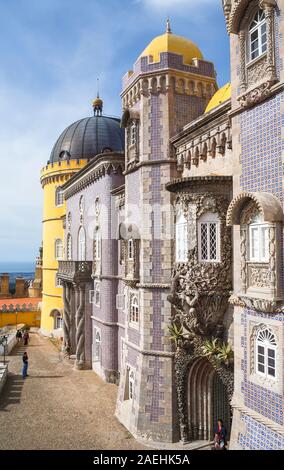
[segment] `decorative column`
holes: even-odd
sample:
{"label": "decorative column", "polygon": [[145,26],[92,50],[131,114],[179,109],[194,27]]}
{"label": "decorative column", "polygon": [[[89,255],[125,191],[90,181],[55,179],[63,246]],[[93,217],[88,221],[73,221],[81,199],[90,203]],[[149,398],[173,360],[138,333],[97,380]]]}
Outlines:
{"label": "decorative column", "polygon": [[275,49],[274,26],[274,8],[275,4],[270,1],[266,2],[265,0],[262,3],[263,9],[264,9],[267,26],[267,71],[269,78],[273,82],[277,80],[275,62],[275,55],[274,51]]}
{"label": "decorative column", "polygon": [[63,285],[64,310],[63,320],[64,346],[65,350],[71,352],[71,315],[70,296],[71,292],[70,291],[70,285],[66,282],[64,282]]}
{"label": "decorative column", "polygon": [[84,313],[85,308],[85,284],[80,284],[76,286],[76,296],[77,300],[76,317],[76,362],[75,367],[80,370],[85,368],[85,311]]}
{"label": "decorative column", "polygon": [[270,279],[270,283],[271,293],[274,299],[277,295],[276,268],[276,227],[275,225],[269,228],[269,263]]}
{"label": "decorative column", "polygon": [[247,227],[245,226],[241,226],[241,230],[240,233],[241,237],[240,244],[241,266],[241,287],[242,293],[246,293],[247,287],[247,270],[246,263],[247,255],[246,257],[247,243]]}
{"label": "decorative column", "polygon": [[245,92],[247,87],[246,74],[246,32],[242,29],[239,33],[240,54],[240,89],[241,93]]}

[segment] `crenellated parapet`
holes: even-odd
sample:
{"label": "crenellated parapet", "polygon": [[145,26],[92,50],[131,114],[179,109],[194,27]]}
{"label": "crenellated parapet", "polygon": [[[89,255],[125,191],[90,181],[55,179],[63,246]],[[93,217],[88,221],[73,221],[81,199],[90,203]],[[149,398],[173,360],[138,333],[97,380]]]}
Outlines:
{"label": "crenellated parapet", "polygon": [[40,175],[40,181],[43,188],[44,188],[46,184],[53,183],[58,183],[61,185],[68,181],[72,175],[76,173],[86,165],[87,160],[83,159],[81,160],[66,160],[57,162],[49,163],[44,167],[42,169]]}

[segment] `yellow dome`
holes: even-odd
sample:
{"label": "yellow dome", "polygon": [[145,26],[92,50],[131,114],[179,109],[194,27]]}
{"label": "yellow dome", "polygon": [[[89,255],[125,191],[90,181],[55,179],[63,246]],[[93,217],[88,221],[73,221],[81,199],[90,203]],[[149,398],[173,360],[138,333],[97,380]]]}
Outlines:
{"label": "yellow dome", "polygon": [[205,111],[205,113],[206,113],[212,110],[229,99],[231,98],[231,83],[227,83],[215,93],[209,102]]}
{"label": "yellow dome", "polygon": [[199,48],[191,41],[185,38],[171,33],[170,28],[168,28],[168,31],[164,34],[157,37],[150,43],[142,53],[139,58],[147,56],[153,56],[153,62],[160,62],[160,54],[164,52],[172,53],[182,55],[183,57],[184,64],[191,64],[193,58],[203,59],[203,56]]}

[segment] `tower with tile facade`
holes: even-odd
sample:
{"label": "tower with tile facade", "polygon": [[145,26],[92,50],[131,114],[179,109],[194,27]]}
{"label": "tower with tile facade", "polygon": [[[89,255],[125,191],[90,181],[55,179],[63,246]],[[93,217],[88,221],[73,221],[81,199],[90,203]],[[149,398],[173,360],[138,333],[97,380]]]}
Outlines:
{"label": "tower with tile facade", "polygon": [[234,307],[234,325],[235,381],[233,401],[233,422],[230,449],[284,449],[283,408],[284,404],[283,373],[283,337],[284,331],[283,284],[283,175],[284,71],[283,67],[284,47],[283,39],[284,25],[284,0],[223,0],[224,11],[231,44],[232,107],[230,112],[232,127],[232,143],[234,152],[233,197],[227,216],[227,224],[233,227],[234,253],[234,294],[230,300]]}
{"label": "tower with tile facade", "polygon": [[122,363],[116,414],[119,419],[134,435],[157,441],[173,441],[177,438],[176,397],[174,382],[173,346],[169,338],[168,328],[171,320],[171,305],[168,300],[171,278],[173,252],[171,194],[165,190],[165,185],[178,175],[174,156],[171,151],[170,139],[188,123],[202,115],[210,99],[217,88],[213,64],[205,60],[197,46],[187,39],[173,34],[168,20],[166,33],[154,39],[136,61],[133,71],[128,72],[123,79],[122,103],[123,109],[122,124],[126,131],[125,180],[125,219],[120,228],[121,245],[124,253],[125,269],[123,277],[123,290],[125,301],[125,334],[122,340]]}

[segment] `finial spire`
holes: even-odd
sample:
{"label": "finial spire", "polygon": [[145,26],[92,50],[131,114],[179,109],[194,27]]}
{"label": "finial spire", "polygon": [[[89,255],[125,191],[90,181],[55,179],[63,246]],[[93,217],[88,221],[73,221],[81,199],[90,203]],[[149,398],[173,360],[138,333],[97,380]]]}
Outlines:
{"label": "finial spire", "polygon": [[99,98],[99,78],[97,78],[97,98]]}
{"label": "finial spire", "polygon": [[166,33],[171,34],[172,32],[170,22],[169,16],[167,19],[166,26]]}
{"label": "finial spire", "polygon": [[101,116],[102,114],[103,106],[103,102],[100,98],[99,89],[99,78],[97,78],[97,97],[93,102],[94,115],[97,116]]}

